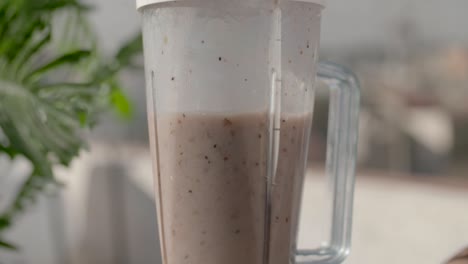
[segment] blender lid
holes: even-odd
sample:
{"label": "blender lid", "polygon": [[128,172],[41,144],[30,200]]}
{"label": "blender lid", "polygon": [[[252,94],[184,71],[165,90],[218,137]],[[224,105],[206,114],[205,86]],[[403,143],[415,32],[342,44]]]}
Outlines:
{"label": "blender lid", "polygon": [[[137,9],[139,9],[143,7],[148,5],[166,2],[177,1],[175,0],[136,0]],[[324,6],[325,6],[326,0],[288,0],[291,1],[295,1],[313,3],[318,4]],[[189,0],[176,0],[179,1],[191,1]]]}

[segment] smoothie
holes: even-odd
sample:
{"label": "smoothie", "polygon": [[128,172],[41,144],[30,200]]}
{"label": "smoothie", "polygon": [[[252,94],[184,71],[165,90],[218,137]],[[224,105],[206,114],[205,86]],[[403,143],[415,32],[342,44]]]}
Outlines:
{"label": "smoothie", "polygon": [[[159,217],[164,264],[290,264],[290,253],[295,241],[297,222],[297,208],[302,184],[305,161],[305,140],[311,120],[311,114],[282,117],[276,131],[278,145],[275,151],[271,148],[270,126],[267,113],[254,113],[237,115],[179,113],[175,114],[158,114],[156,125],[157,136],[154,141],[157,155],[154,159],[156,170],[156,198],[160,213]],[[269,175],[268,167],[271,161],[270,151],[278,152],[278,164]]]}

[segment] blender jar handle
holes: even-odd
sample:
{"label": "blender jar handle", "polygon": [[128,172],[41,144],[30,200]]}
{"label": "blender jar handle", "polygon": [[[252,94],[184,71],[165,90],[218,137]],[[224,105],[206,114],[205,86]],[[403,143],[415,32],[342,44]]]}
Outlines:
{"label": "blender jar handle", "polygon": [[332,204],[332,218],[330,240],[327,245],[317,249],[307,250],[297,250],[297,257],[307,259],[313,256],[314,260],[299,261],[296,263],[317,264],[335,264],[342,263],[349,253],[351,238],[352,216],[354,189],[356,159],[358,132],[358,124],[360,93],[358,82],[354,75],[349,71],[338,65],[326,62],[328,63],[319,63],[318,70],[318,76],[330,89],[330,98],[328,128],[326,166],[327,174],[330,180],[333,195]]}

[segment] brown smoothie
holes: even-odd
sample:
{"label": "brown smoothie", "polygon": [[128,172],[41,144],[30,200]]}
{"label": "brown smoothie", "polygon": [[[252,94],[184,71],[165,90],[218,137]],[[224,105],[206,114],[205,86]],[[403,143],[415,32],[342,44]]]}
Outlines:
{"label": "brown smoothie", "polygon": [[295,242],[298,200],[304,169],[305,130],[311,120],[311,115],[283,117],[280,122],[278,155],[276,173],[268,174],[269,152],[274,150],[270,148],[269,125],[267,113],[230,115],[214,114],[192,114],[181,113],[159,115],[156,124],[157,138],[155,146],[159,155],[155,160],[157,169],[155,182],[157,201],[160,212],[159,216],[164,264],[290,264],[290,252]]}

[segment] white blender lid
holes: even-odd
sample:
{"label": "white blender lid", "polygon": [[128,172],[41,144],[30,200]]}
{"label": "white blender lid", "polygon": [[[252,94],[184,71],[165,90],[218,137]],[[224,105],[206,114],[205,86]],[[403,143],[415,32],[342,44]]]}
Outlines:
{"label": "white blender lid", "polygon": [[[152,4],[167,2],[176,1],[174,0],[136,0],[137,8],[138,9],[139,9],[145,6]],[[295,1],[313,3],[318,4],[324,6],[325,6],[326,0],[289,0],[291,1]],[[179,1],[190,1],[188,0],[176,0]]]}

